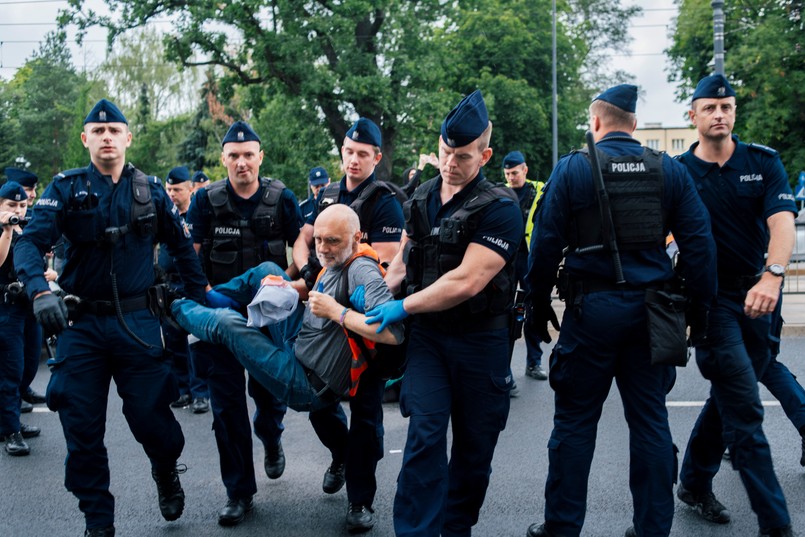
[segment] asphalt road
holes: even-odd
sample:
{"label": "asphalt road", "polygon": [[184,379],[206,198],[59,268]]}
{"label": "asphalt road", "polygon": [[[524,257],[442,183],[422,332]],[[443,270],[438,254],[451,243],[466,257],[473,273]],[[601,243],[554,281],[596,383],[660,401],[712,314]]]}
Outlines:
{"label": "asphalt road", "polygon": [[[111,490],[116,495],[116,534],[121,537],[160,536],[177,537],[240,536],[308,537],[349,535],[343,527],[347,501],[345,490],[330,496],[320,491],[323,473],[329,463],[329,453],[319,444],[305,414],[288,412],[283,442],[288,462],[285,474],[278,480],[269,480],[262,471],[263,450],[256,438],[255,463],[259,475],[255,510],[236,528],[218,527],[216,513],[226,500],[220,477],[210,414],[194,415],[188,410],[175,411],[188,441],[181,461],[190,468],[181,478],[187,496],[185,513],[177,522],[167,523],[160,516],[147,459],[129,431],[120,411],[121,402],[112,388],[109,402],[106,441],[112,472]],[[548,463],[546,446],[551,429],[553,401],[549,383],[524,378],[524,348],[521,340],[516,348],[513,368],[521,395],[513,400],[508,423],[497,447],[489,491],[474,536],[523,536],[529,524],[542,519],[544,481]],[[4,491],[0,504],[0,535],[12,537],[44,536],[49,537],[81,536],[85,525],[74,497],[63,488],[64,441],[57,415],[41,407],[31,414],[23,415],[24,422],[42,427],[43,435],[29,441],[32,451],[29,457],[13,458],[0,452],[0,474]],[[631,522],[632,511],[628,483],[628,435],[617,390],[612,389],[600,422],[597,450],[589,483],[588,515],[582,535],[592,537],[621,536]],[[785,492],[796,531],[805,532],[805,470],[799,464],[801,438],[765,389],[762,398],[767,401],[765,430],[770,441],[777,474]],[[714,482],[715,494],[732,511],[732,523],[722,526],[704,522],[688,507],[678,502],[672,536],[755,536],[757,523],[737,473],[726,464]],[[395,403],[385,405],[386,453],[378,468],[379,489],[375,503],[377,522],[369,537],[393,536],[391,508],[407,426]],[[676,442],[683,450],[708,388],[694,364],[679,370],[678,382],[669,397],[670,421]],[[805,374],[805,337],[789,337],[784,339],[782,359],[796,374]],[[44,392],[49,374],[43,364],[33,385]]]}

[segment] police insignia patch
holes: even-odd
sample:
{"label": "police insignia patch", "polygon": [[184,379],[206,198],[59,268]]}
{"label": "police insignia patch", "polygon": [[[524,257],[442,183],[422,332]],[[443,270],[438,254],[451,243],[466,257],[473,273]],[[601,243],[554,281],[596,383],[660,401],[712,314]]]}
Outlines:
{"label": "police insignia patch", "polygon": [[352,134],[352,138],[353,140],[357,140],[359,136],[359,134],[357,130],[354,130]]}
{"label": "police insignia patch", "polygon": [[723,97],[726,93],[726,88],[722,86],[718,88],[717,92],[720,97]]}
{"label": "police insignia patch", "polygon": [[243,131],[239,131],[237,134],[237,137],[238,141],[244,141],[245,137],[245,135]]}
{"label": "police insignia patch", "polygon": [[105,122],[107,118],[107,116],[106,111],[101,110],[100,112],[99,110],[99,118],[101,122]]}

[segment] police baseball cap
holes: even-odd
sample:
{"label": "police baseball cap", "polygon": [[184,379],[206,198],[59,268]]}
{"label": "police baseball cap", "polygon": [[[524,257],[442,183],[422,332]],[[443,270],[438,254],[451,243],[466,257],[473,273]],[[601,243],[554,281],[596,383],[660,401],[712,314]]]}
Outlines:
{"label": "police baseball cap", "polygon": [[175,167],[176,168],[171,169],[167,176],[166,181],[167,184],[176,185],[190,180],[189,169],[185,166]]}
{"label": "police baseball cap", "polygon": [[329,177],[326,170],[322,167],[315,167],[310,170],[309,175],[308,181],[311,186],[316,186],[325,185],[329,181]]}
{"label": "police baseball cap", "polygon": [[0,198],[15,201],[22,201],[28,199],[28,195],[20,184],[14,181],[8,181],[1,186],[0,187]]}
{"label": "police baseball cap", "polygon": [[116,105],[106,99],[102,99],[95,104],[95,105],[86,117],[83,123],[85,125],[88,123],[123,123],[129,125],[124,115]]}
{"label": "police baseball cap", "polygon": [[374,122],[369,119],[361,117],[357,120],[347,132],[346,137],[356,142],[363,143],[379,147],[382,147],[382,137],[380,129]]}
{"label": "police baseball cap", "polygon": [[450,147],[463,147],[477,139],[487,129],[489,122],[487,109],[480,90],[476,90],[461,100],[447,116],[441,126],[441,136],[444,143]]}
{"label": "police baseball cap", "polygon": [[512,151],[505,156],[503,160],[502,165],[504,169],[508,169],[525,163],[525,159],[523,154],[519,151]]}
{"label": "police baseball cap", "polygon": [[3,170],[9,182],[10,180],[18,183],[24,187],[30,188],[36,186],[38,179],[36,175],[26,170],[12,167],[7,167]]}
{"label": "police baseball cap", "polygon": [[637,100],[638,90],[637,86],[630,84],[621,84],[608,89],[599,94],[593,101],[600,100],[607,102],[626,112],[635,113]]}
{"label": "police baseball cap", "polygon": [[699,81],[692,97],[691,101],[701,98],[723,98],[736,96],[735,92],[724,75],[718,74],[714,74],[703,78]]}
{"label": "police baseball cap", "polygon": [[222,141],[222,147],[228,143],[237,143],[255,141],[261,144],[261,139],[252,128],[249,124],[241,120],[239,120],[232,124]]}
{"label": "police baseball cap", "polygon": [[209,181],[209,177],[202,171],[196,171],[192,177],[192,182],[195,183],[205,183]]}

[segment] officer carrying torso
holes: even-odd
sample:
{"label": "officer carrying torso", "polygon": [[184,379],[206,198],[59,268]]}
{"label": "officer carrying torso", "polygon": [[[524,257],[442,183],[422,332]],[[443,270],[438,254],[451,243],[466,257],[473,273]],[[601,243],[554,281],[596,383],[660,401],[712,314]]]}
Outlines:
{"label": "officer carrying torso", "polygon": [[[367,324],[379,323],[379,330],[410,315],[412,319],[407,356],[408,361],[400,392],[400,410],[410,421],[394,505],[394,528],[397,536],[446,535],[469,535],[479,516],[491,472],[491,463],[500,431],[506,426],[513,380],[509,366],[510,314],[514,291],[514,262],[523,234],[523,220],[512,190],[492,185],[483,177],[482,168],[493,155],[489,144],[492,128],[481,92],[475,91],[460,102],[442,123],[439,145],[440,175],[418,187],[406,206],[406,234],[399,254],[390,265],[386,279],[393,291],[405,281],[406,298],[388,302],[367,312]],[[453,445],[448,463],[446,434],[452,417]]]}
{"label": "officer carrying torso", "polygon": [[[374,174],[376,165],[382,160],[382,136],[379,127],[368,118],[359,118],[347,132],[341,148],[341,154],[345,175],[339,183],[331,183],[318,192],[317,208],[307,219],[294,246],[294,260],[307,287],[311,289],[321,268],[313,252],[313,224],[321,211],[334,204],[347,204],[358,214],[362,233],[361,242],[369,243],[378,255],[381,262],[388,264],[397,253],[403,225],[402,208],[391,189],[377,181]],[[345,525],[349,531],[367,531],[374,526],[373,503],[377,488],[375,474],[378,461],[383,457],[383,418],[382,401],[385,381],[379,368],[370,366],[363,374],[357,391],[350,399],[351,418],[347,429],[347,416],[339,403],[310,413],[310,420],[320,440],[331,451],[332,462],[325,472],[322,489],[330,495],[342,488],[346,481],[348,506]]]}
{"label": "officer carrying torso", "polygon": [[[546,324],[552,316],[551,294],[562,257],[569,282],[560,281],[560,295],[567,301],[561,330],[551,358],[550,381],[555,393],[554,427],[549,444],[549,469],[545,492],[544,524],[531,524],[528,536],[579,535],[585,518],[587,478],[593,458],[598,421],[613,380],[617,381],[630,431],[630,471],[642,479],[631,481],[635,525],[626,535],[669,535],[674,512],[673,487],[676,456],[668,422],[665,398],[675,379],[674,366],[653,363],[654,332],[649,338],[648,302],[665,290],[675,273],[664,248],[666,235],[672,230],[685,260],[686,285],[692,299],[703,309],[710,307],[715,291],[715,256],[708,215],[686,170],[667,156],[644,148],[631,135],[636,126],[637,86],[620,84],[601,93],[590,106],[590,130],[596,145],[586,151],[577,151],[560,159],[544,189],[536,213],[535,231],[531,244],[528,275],[533,311],[525,326],[550,342]],[[681,340],[681,357],[685,357],[684,322],[670,330]]]}
{"label": "officer carrying torso", "polygon": [[[79,500],[79,507],[85,514],[88,535],[114,535],[114,499],[110,493],[107,454],[103,442],[109,384],[113,378],[124,403],[128,425],[150,459],[152,476],[156,482],[161,513],[166,520],[176,520],[183,512],[184,500],[175,465],[184,445],[183,434],[168,405],[178,395],[170,379],[170,365],[164,360],[158,314],[165,303],[155,287],[154,248],[157,242],[164,243],[175,260],[189,298],[204,302],[204,281],[199,262],[175,208],[158,181],[125,163],[125,153],[133,138],[125,118],[115,105],[104,99],[97,103],[85,120],[81,137],[91,156],[90,166],[58,174],[35,205],[31,222],[15,247],[15,266],[33,304],[35,315],[48,333],[60,333],[48,389],[48,406],[59,413],[67,444],[65,485]],[[71,296],[70,326],[64,301],[50,292],[42,272],[42,257],[64,234],[69,242],[60,286]]]}

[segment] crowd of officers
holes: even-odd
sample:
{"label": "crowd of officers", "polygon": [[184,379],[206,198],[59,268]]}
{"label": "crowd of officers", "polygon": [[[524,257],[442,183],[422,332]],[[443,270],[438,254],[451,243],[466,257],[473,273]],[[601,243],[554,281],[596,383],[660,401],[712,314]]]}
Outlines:
{"label": "crowd of officers", "polygon": [[[392,325],[405,323],[405,366],[400,389],[400,410],[410,423],[392,513],[398,536],[469,536],[484,501],[497,439],[506,424],[514,382],[509,360],[525,309],[526,377],[549,381],[556,398],[542,521],[529,526],[528,537],[578,536],[582,530],[598,420],[613,379],[619,388],[630,433],[630,480],[635,512],[626,536],[668,536],[671,530],[675,495],[712,523],[729,523],[729,511],[713,496],[712,481],[726,449],[746,488],[763,537],[794,535],[763,430],[757,382],[764,382],[781,401],[794,426],[805,438],[805,392],[777,357],[779,351],[781,288],[793,246],[795,203],[780,158],[770,147],[742,143],[732,131],[736,112],[735,93],[725,77],[712,74],[698,83],[689,114],[700,139],[676,160],[635,141],[637,87],[623,84],[600,93],[590,105],[590,145],[563,157],[545,183],[527,180],[526,156],[513,150],[502,161],[507,186],[486,178],[483,169],[492,156],[492,125],[480,90],[467,95],[443,120],[437,154],[422,155],[417,166],[406,170],[403,190],[374,177],[382,156],[382,130],[368,118],[357,119],[340,146],[343,177],[334,183],[321,166],[310,170],[310,196],[301,203],[281,181],[260,176],[263,152],[259,135],[243,120],[233,123],[223,139],[221,159],[228,176],[211,184],[203,173],[175,167],[163,183],[125,162],[132,135],[125,117],[113,103],[101,99],[87,115],[80,137],[90,156],[89,166],[59,173],[32,208],[36,177],[24,170],[6,169],[7,182],[0,187],[0,282],[4,299],[0,307],[0,432],[8,455],[26,455],[39,429],[20,422],[21,403],[44,403],[59,415],[67,446],[64,486],[77,497],[89,536],[114,536],[114,508],[104,436],[109,381],[115,381],[128,425],[149,458],[163,518],[176,521],[185,509],[179,478],[184,437],[170,407],[211,412],[226,500],[217,515],[220,525],[237,526],[252,509],[256,490],[252,429],[263,445],[265,474],[273,480],[282,476],[286,462],[281,438],[287,402],[248,374],[229,346],[189,337],[167,315],[176,295],[211,308],[245,309],[222,290],[226,283],[267,262],[304,298],[315,293],[330,243],[316,232],[316,218],[332,204],[349,205],[359,217],[361,242],[368,243],[385,269],[385,284],[394,298],[374,306],[360,319],[380,332]],[[346,529],[365,532],[374,526],[375,469],[383,454],[383,396],[389,373],[380,350],[355,376],[349,397],[307,371],[321,404],[309,411],[314,431],[333,457],[321,484],[325,493],[347,490]],[[657,296],[667,296],[684,280],[687,320],[699,370],[713,387],[687,444],[679,476],[664,398],[675,382],[675,366],[657,360],[648,312]],[[42,345],[43,333],[56,339],[46,397],[29,390]],[[555,286],[566,304],[559,338],[544,369],[540,342],[550,343],[548,324],[559,325],[550,303]],[[349,311],[363,312],[363,290],[350,296],[337,322],[344,328]],[[47,261],[55,245],[63,245],[63,266],[57,280]],[[673,260],[665,250],[670,232],[680,253]],[[435,178],[421,178],[428,163],[438,169]],[[257,408],[250,422],[246,393]],[[340,401],[348,397],[349,420]]]}

